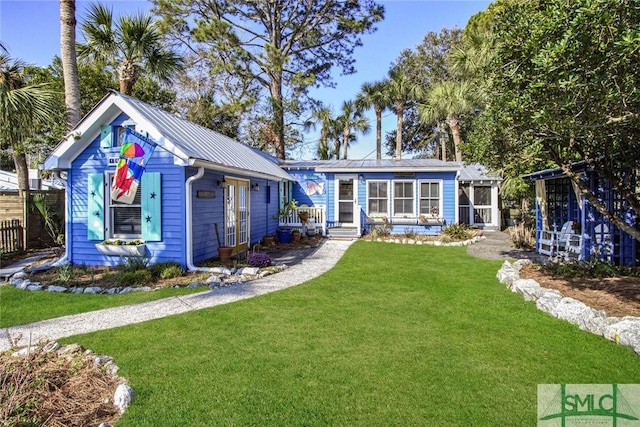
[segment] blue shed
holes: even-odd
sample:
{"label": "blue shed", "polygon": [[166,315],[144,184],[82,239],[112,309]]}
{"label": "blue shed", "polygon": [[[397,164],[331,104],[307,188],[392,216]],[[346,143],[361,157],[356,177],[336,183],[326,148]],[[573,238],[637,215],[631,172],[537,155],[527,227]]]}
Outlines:
{"label": "blue shed", "polygon": [[[180,117],[116,92],[112,92],[103,98],[47,158],[44,169],[66,173],[66,259],[74,264],[99,265],[115,265],[121,262],[121,255],[133,251],[148,256],[152,263],[163,261],[177,261],[191,270],[196,262],[219,255],[219,246],[231,247],[234,253],[245,250],[264,236],[274,232],[278,225],[279,192],[293,177],[278,166],[278,159],[223,135],[185,120]],[[104,243],[133,242],[139,245],[112,245]],[[118,174],[125,168],[129,174]]]}
{"label": "blue shed", "polygon": [[[591,260],[596,259],[622,266],[637,266],[636,239],[618,228],[581,195],[579,190],[559,167],[528,174],[522,178],[535,181],[536,193],[536,249],[539,253],[553,257],[563,257],[567,259]],[[587,183],[597,197],[607,206],[608,210],[631,226],[636,228],[636,219],[633,211],[607,181],[582,162],[574,164],[574,171],[581,173],[581,179]]]}

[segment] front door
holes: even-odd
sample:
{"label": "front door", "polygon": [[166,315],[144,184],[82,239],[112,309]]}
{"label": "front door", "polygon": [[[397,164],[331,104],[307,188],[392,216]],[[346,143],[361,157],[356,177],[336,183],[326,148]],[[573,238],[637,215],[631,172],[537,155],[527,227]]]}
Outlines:
{"label": "front door", "polygon": [[340,224],[344,226],[353,226],[355,221],[354,215],[355,211],[354,207],[356,202],[355,194],[357,177],[347,176],[343,176],[341,177],[336,177],[336,208],[335,217]]}
{"label": "front door", "polygon": [[225,246],[234,247],[233,254],[244,251],[248,249],[249,231],[249,183],[248,181],[229,178],[225,177],[225,181],[227,185],[225,189],[225,198],[226,202],[225,209]]}

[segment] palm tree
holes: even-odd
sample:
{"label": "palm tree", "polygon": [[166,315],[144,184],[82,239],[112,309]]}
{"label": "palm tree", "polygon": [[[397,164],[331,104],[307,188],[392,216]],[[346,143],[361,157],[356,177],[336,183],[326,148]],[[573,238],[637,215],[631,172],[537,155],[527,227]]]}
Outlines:
{"label": "palm tree", "polygon": [[[350,142],[355,141],[355,132],[361,132],[366,135],[370,129],[369,121],[364,117],[361,109],[357,108],[355,101],[344,101],[342,107],[342,114],[336,119],[338,124],[338,129],[341,129],[342,137],[343,155],[343,159],[347,159],[348,146]],[[339,145],[337,148],[337,158],[339,158]]]}
{"label": "palm tree", "polygon": [[333,140],[337,138],[336,131],[336,121],[330,108],[326,107],[322,107],[314,110],[310,120],[305,125],[306,128],[315,128],[315,124],[319,122],[321,126],[320,137],[317,150],[318,159],[326,160],[331,159],[334,155],[338,156],[338,152],[337,152],[329,146],[329,140]]}
{"label": "palm tree", "polygon": [[75,0],[60,0],[61,41],[61,59],[62,63],[65,92],[66,122],[67,130],[71,131],[80,120],[81,113],[80,110],[81,106],[80,99],[79,78],[76,54],[76,39],[75,35],[76,29],[75,4]]}
{"label": "palm tree", "polygon": [[356,97],[356,105],[362,109],[373,107],[376,118],[376,157],[379,161],[381,158],[382,142],[382,112],[386,109],[389,104],[389,99],[386,90],[386,80],[373,83],[366,83],[362,85],[360,94]]}
{"label": "palm tree", "polygon": [[409,101],[415,98],[419,89],[406,72],[400,68],[396,67],[389,71],[389,80],[385,86],[387,95],[390,100],[397,117],[396,142],[396,159],[400,161],[402,150],[402,133],[404,112]]}
{"label": "palm tree", "polygon": [[473,110],[475,105],[472,100],[473,96],[471,83],[468,81],[459,82],[450,80],[438,83],[428,92],[426,99],[426,103],[419,106],[421,119],[425,122],[430,123],[436,120],[444,120],[451,132],[454,145],[455,155],[456,161],[461,162],[462,158],[461,146],[462,142],[460,128],[460,123],[459,119],[460,115]]}
{"label": "palm tree", "polygon": [[18,180],[18,188],[21,192],[29,189],[28,176],[28,167],[26,158],[27,148],[25,141],[31,136],[38,122],[51,122],[54,99],[54,93],[45,84],[27,85],[24,74],[25,65],[22,61],[10,58],[8,54],[2,53],[0,57],[0,149],[12,149]]}
{"label": "palm tree", "polygon": [[155,23],[149,15],[121,16],[114,27],[112,10],[101,4],[93,4],[90,8],[88,17],[82,25],[82,31],[87,44],[78,44],[78,54],[80,59],[93,59],[114,67],[119,79],[120,92],[127,95],[131,95],[133,87],[138,79],[143,73],[147,73],[166,82],[170,82],[173,75],[182,69],[182,59],[172,51],[164,49],[162,37]]}

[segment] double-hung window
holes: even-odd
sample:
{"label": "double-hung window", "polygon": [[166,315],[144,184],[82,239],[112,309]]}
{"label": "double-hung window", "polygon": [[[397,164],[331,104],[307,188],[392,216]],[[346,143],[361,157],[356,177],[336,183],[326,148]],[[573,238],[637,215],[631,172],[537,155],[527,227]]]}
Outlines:
{"label": "double-hung window", "polygon": [[414,181],[395,181],[394,186],[393,203],[395,216],[414,216],[414,208],[415,204],[414,193]]}
{"label": "double-hung window", "polygon": [[388,181],[368,181],[367,184],[368,197],[367,202],[368,215],[373,216],[388,216]]}
{"label": "double-hung window", "polygon": [[[132,203],[128,204],[112,200],[110,194],[106,196],[109,204],[109,230],[108,234],[113,238],[142,238],[142,205],[141,201],[142,187],[142,182],[137,189],[135,197]],[[115,174],[111,174],[109,181],[109,190],[115,178]]]}
{"label": "double-hung window", "polygon": [[420,193],[420,200],[419,204],[420,208],[420,215],[424,215],[432,217],[440,217],[441,207],[441,200],[440,181],[421,181],[419,185]]}

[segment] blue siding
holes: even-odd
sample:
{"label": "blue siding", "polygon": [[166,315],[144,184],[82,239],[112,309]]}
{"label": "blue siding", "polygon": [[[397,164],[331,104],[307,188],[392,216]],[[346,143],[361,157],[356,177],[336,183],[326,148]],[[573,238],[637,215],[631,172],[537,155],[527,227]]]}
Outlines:
{"label": "blue siding", "polygon": [[[119,148],[101,148],[101,136],[97,137],[74,161],[70,172],[69,191],[71,219],[69,231],[71,235],[70,255],[72,263],[91,265],[118,265],[122,260],[118,257],[101,255],[95,248],[96,241],[87,240],[87,184],[90,173],[103,173],[108,170],[115,170],[115,165],[108,165],[109,158],[119,156]],[[158,146],[146,168],[150,172],[158,172],[162,174],[162,241],[147,243],[147,253],[152,263],[171,260],[186,264],[185,247],[185,229],[184,208],[185,204],[184,187],[184,168],[175,164],[175,156]],[[128,118],[121,114],[111,125],[118,125]],[[109,229],[105,236],[109,237]]]}
{"label": "blue siding", "polygon": [[[435,180],[442,181],[442,201],[443,209],[442,216],[448,225],[455,222],[457,205],[456,172],[420,172],[411,177],[396,176],[393,172],[359,172],[334,174],[336,173],[318,173],[308,170],[293,170],[287,171],[298,180],[294,187],[293,196],[300,204],[317,205],[325,205],[327,209],[327,222],[331,224],[337,221],[335,213],[335,181],[336,175],[355,175],[359,177],[356,181],[356,195],[358,203],[362,209],[361,216],[367,216],[367,180],[384,180],[390,183],[389,195],[391,214],[393,211],[393,181],[413,181],[415,190],[414,199],[414,207],[415,217],[419,216],[419,204],[417,182],[425,180]],[[400,225],[396,224],[393,228],[393,234],[401,234],[410,229],[417,233],[428,234],[437,234],[441,231],[439,226],[415,225]]]}
{"label": "blue siding", "polygon": [[[217,185],[218,181],[222,180],[223,176],[210,171],[206,171],[202,178],[194,182],[192,186],[193,216],[193,255],[194,263],[200,261],[210,258],[216,257],[218,253],[217,249],[218,247],[215,229],[217,223],[220,241],[224,244],[224,190]],[[197,198],[197,191],[211,191],[215,192],[215,198]],[[192,176],[198,171],[194,168],[189,168],[187,175]]]}
{"label": "blue siding", "polygon": [[250,244],[252,245],[261,241],[265,235],[274,234],[278,226],[278,222],[275,218],[278,212],[279,200],[278,182],[271,181],[263,179],[251,179],[250,189],[256,182],[259,186],[259,191],[250,191]]}

